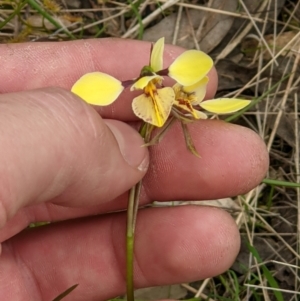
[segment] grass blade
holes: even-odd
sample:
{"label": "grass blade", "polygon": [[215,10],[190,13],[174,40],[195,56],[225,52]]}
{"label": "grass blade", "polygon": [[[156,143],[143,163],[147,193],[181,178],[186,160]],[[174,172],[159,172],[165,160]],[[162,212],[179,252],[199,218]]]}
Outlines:
{"label": "grass blade", "polygon": [[300,183],[290,182],[277,180],[269,179],[265,178],[262,182],[269,185],[276,186],[281,186],[285,187],[298,188],[300,187]]}
{"label": "grass blade", "polygon": [[[261,265],[262,270],[264,275],[268,282],[270,286],[270,287],[274,288],[279,289],[279,286],[277,282],[269,270],[265,265]],[[247,243],[248,248],[251,253],[256,259],[258,263],[262,263],[262,260],[259,255],[257,251],[252,245],[248,244]],[[274,296],[275,296],[277,301],[285,301],[281,292],[277,290],[273,290]]]}

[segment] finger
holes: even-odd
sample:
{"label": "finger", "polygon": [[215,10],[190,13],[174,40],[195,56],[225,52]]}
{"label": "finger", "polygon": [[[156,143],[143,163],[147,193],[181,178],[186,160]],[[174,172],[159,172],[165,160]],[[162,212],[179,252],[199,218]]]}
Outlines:
{"label": "finger", "polygon": [[171,128],[159,145],[151,148],[151,164],[144,181],[147,185],[146,195],[150,195],[151,200],[157,200],[162,201],[180,199],[188,200],[191,199],[212,199],[239,195],[247,192],[257,186],[263,179],[268,169],[269,163],[269,157],[265,144],[259,136],[250,129],[221,121],[217,120],[201,120],[197,122],[188,124],[189,131],[196,148],[201,157],[199,158],[189,152],[184,141],[182,130],[179,122]]}
{"label": "finger", "polygon": [[26,206],[51,200],[63,206],[63,199],[72,200],[72,206],[90,206],[100,202],[99,195],[103,197],[102,201],[106,202],[125,192],[143,177],[146,171],[148,163],[148,150],[142,147],[143,141],[136,131],[122,122],[110,120],[104,122],[93,109],[71,93],[61,89],[44,89],[21,93],[13,93],[0,96],[0,137],[1,141],[0,160],[1,171],[0,194],[0,204],[1,208],[0,223],[1,227],[19,209]]}
{"label": "finger", "polygon": [[[216,120],[204,120],[189,125],[190,132],[196,147],[202,158],[197,158],[188,151],[185,145],[183,135],[179,125],[174,125],[159,144],[150,148],[151,156],[151,163],[147,174],[143,181],[143,187],[140,199],[141,205],[155,201],[186,200],[197,200],[221,198],[243,194],[257,186],[265,175],[268,168],[268,155],[265,144],[254,132],[246,128]],[[96,206],[80,208],[72,208],[74,200],[66,196],[60,200],[66,207],[51,203],[34,205],[22,209],[0,232],[0,241],[3,241],[21,230],[31,222],[61,220],[127,208],[128,194],[124,194],[111,201],[102,202],[101,190],[97,192],[99,201]],[[77,189],[81,190],[87,198],[94,197],[94,191],[89,191],[84,184],[77,183]],[[51,194],[47,194],[51,202]],[[89,172],[93,173],[93,168]]]}
{"label": "finger", "polygon": [[[0,45],[0,55],[3,63],[0,73],[1,80],[0,85],[0,92],[4,93],[9,92],[33,89],[44,87],[57,86],[69,90],[75,82],[85,73],[96,71],[101,71],[109,74],[121,80],[127,80],[136,78],[140,75],[141,68],[149,63],[151,43],[143,41],[116,39],[97,39],[55,43],[34,43],[34,45],[24,43],[20,44]],[[136,119],[131,109],[131,103],[132,99],[137,93],[131,92],[127,89],[117,101],[112,105],[108,107],[98,109],[103,117],[124,120],[131,120]],[[174,46],[166,45],[164,55],[164,67],[168,67],[184,49]],[[214,68],[209,74],[210,80],[207,89],[207,98],[212,98],[216,92],[217,82],[217,75]]]}
{"label": "finger", "polygon": [[[33,300],[50,300],[70,286],[79,283],[78,288],[65,300],[106,300],[121,294],[125,293],[125,232],[126,218],[123,214],[113,214],[101,219],[100,218],[56,224],[24,232],[3,245],[2,255],[0,259],[0,295],[4,301],[9,296],[14,300]],[[228,214],[218,209],[202,207],[177,207],[173,208],[153,209],[142,210],[138,218],[135,252],[135,288],[150,286],[194,281],[213,276],[221,273],[230,267],[239,249],[239,236],[235,223]]]}

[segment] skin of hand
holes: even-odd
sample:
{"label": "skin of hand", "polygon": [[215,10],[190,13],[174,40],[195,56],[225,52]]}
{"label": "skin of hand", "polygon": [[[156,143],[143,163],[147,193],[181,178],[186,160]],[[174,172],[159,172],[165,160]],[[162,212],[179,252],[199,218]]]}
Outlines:
{"label": "skin of hand", "polygon": [[[0,268],[0,300],[29,301],[49,301],[74,284],[80,284],[65,300],[104,300],[125,293],[125,244],[126,212],[108,213],[126,208],[129,189],[144,177],[141,195],[141,205],[156,201],[215,199],[245,193],[253,188],[263,179],[268,167],[268,156],[264,143],[255,133],[246,128],[216,120],[202,120],[188,126],[197,149],[201,155],[200,159],[190,154],[186,148],[180,126],[176,125],[170,129],[160,144],[148,149],[142,146],[143,142],[135,129],[138,122],[131,110],[130,102],[135,94],[126,90],[112,106],[94,109],[69,91],[73,83],[83,74],[94,71],[106,72],[121,80],[136,78],[141,68],[148,63],[151,44],[147,42],[112,39],[68,42],[15,44],[1,45],[0,94],[0,239],[1,245]],[[219,274],[229,268],[239,251],[240,239],[236,225],[228,213],[216,208],[184,206],[167,208],[152,208],[140,210],[137,223],[135,255],[135,284],[137,288],[151,286],[194,281]],[[166,67],[184,50],[173,46],[165,46],[164,63]],[[217,86],[216,70],[211,70],[207,98],[213,97]],[[25,229],[30,222],[51,221],[56,223],[32,229]]]}

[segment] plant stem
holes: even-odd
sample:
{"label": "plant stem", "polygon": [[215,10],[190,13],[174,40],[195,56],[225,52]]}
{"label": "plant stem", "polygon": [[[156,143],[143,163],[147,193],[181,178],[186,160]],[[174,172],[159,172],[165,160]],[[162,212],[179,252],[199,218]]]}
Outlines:
{"label": "plant stem", "polygon": [[[142,180],[135,185],[135,186],[130,189],[129,196],[127,214],[127,220],[126,243],[126,274],[127,296],[127,301],[134,301],[134,240],[135,228],[138,210],[140,193],[142,185]],[[149,142],[153,128],[151,125],[143,123],[139,131],[145,142]]]}
{"label": "plant stem", "polygon": [[130,191],[129,196],[128,206],[127,213],[127,225],[126,246],[126,273],[127,297],[127,301],[134,301],[134,291],[133,276],[134,278],[133,271],[133,260],[134,238],[134,228],[133,221],[134,207],[136,187],[135,185]]}

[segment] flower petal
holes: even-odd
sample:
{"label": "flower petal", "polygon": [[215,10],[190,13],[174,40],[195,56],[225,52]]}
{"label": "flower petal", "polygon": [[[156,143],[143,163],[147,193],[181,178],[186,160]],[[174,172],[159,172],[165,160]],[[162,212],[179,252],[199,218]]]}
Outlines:
{"label": "flower petal", "polygon": [[209,80],[210,79],[206,76],[199,81],[194,84],[189,86],[185,86],[183,87],[183,91],[187,93],[194,93],[198,88],[202,89],[203,85],[204,87],[205,88]]}
{"label": "flower petal", "polygon": [[205,77],[195,84],[190,86],[187,86],[183,87],[183,91],[187,93],[195,93],[195,95],[197,100],[193,102],[193,105],[196,105],[200,103],[204,98],[206,94],[206,87],[209,80],[209,79],[206,75]]}
{"label": "flower petal", "polygon": [[202,79],[209,72],[213,65],[212,59],[208,55],[201,51],[195,50],[188,50],[181,54],[171,65],[168,69],[169,71],[168,75],[175,80],[180,84],[184,86],[189,86],[193,85]]}
{"label": "flower petal", "polygon": [[174,102],[175,97],[174,92],[172,88],[167,87],[162,89],[158,89],[154,92],[153,97],[143,94],[133,99],[132,106],[133,111],[136,116],[140,118],[146,122],[158,127],[162,127],[166,121],[171,111],[172,106]]}
{"label": "flower petal", "polygon": [[225,114],[232,113],[244,108],[245,107],[250,104],[251,101],[247,100],[239,99],[224,98],[220,98],[218,99],[208,100],[201,103],[200,106],[207,111],[217,114]]}
{"label": "flower petal", "polygon": [[164,37],[162,37],[154,44],[151,52],[150,65],[154,72],[156,72],[163,69],[163,60],[164,42]]}
{"label": "flower petal", "polygon": [[91,72],[93,73],[88,73],[84,75],[72,86],[71,91],[77,95],[90,104],[101,106],[105,106],[110,104],[114,102],[123,90],[124,88],[121,82],[113,77],[107,74],[99,72]]}
{"label": "flower petal", "polygon": [[130,91],[137,90],[141,90],[145,88],[151,80],[156,79],[159,81],[162,81],[163,79],[163,77],[157,75],[153,75],[151,76],[144,76],[140,78],[131,86]]}

